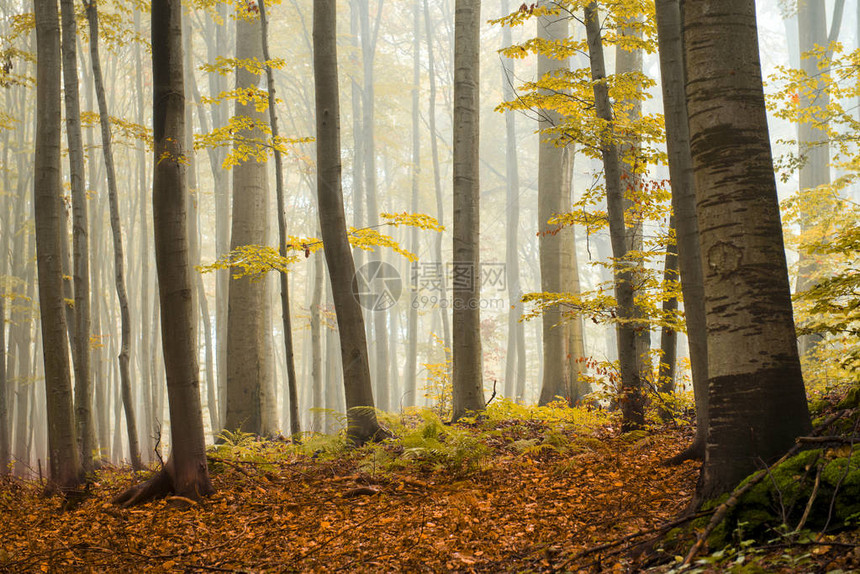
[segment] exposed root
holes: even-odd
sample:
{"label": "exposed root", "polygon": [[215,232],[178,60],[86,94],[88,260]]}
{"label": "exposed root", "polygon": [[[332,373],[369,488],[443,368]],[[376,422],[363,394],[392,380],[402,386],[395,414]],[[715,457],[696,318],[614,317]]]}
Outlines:
{"label": "exposed root", "polygon": [[164,468],[147,481],[133,486],[122,492],[112,500],[113,504],[119,505],[124,508],[128,508],[166,497],[174,492],[173,482],[166,468]]}
{"label": "exposed root", "polygon": [[689,460],[700,461],[704,461],[705,447],[704,442],[700,441],[695,441],[680,453],[662,462],[666,466],[677,466]]}

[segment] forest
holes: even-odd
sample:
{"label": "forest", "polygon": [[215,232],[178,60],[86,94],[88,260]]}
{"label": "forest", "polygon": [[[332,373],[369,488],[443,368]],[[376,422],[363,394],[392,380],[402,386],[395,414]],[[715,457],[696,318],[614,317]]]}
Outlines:
{"label": "forest", "polygon": [[848,572],[860,569],[860,1],[856,0],[547,0],[520,4],[501,0],[2,0],[0,18],[0,572]]}

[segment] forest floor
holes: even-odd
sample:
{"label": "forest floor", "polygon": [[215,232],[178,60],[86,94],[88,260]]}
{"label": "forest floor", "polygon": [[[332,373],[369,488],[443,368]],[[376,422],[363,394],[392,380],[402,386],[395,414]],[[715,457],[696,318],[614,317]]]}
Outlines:
{"label": "forest floor", "polygon": [[[559,425],[540,420],[502,420],[457,428],[419,420],[414,433],[398,442],[332,455],[322,446],[309,454],[284,441],[258,441],[245,436],[211,451],[210,466],[216,494],[195,505],[168,499],[129,509],[115,507],[110,498],[140,479],[125,468],[99,470],[84,499],[75,509],[63,509],[61,498],[42,496],[39,483],[6,478],[0,487],[0,572],[508,572],[588,571],[639,572],[645,567],[628,553],[631,544],[648,540],[647,534],[677,517],[688,505],[695,488],[699,465],[691,461],[671,468],[661,463],[687,446],[693,433],[688,424],[621,435],[611,422],[594,425]],[[760,566],[743,572],[831,571],[840,566],[848,571],[860,553],[822,546],[804,550],[805,563],[762,554],[730,563]],[[720,560],[703,560],[697,571],[724,571]],[[642,531],[646,535],[624,539]]]}

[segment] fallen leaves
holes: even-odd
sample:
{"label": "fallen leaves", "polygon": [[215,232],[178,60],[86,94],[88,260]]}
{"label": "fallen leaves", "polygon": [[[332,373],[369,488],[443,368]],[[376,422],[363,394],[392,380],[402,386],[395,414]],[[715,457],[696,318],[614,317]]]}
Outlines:
{"label": "fallen leaves", "polygon": [[680,431],[666,431],[653,435],[646,450],[598,429],[590,436],[568,438],[586,445],[563,453],[551,448],[522,453],[509,446],[517,440],[543,437],[550,430],[540,425],[500,427],[497,434],[485,439],[493,451],[486,464],[464,479],[410,467],[375,474],[359,471],[354,460],[321,461],[306,457],[278,465],[222,465],[212,477],[218,492],[199,504],[176,508],[165,500],[127,511],[105,503],[132,478],[126,470],[107,470],[89,497],[74,511],[60,512],[60,500],[41,498],[37,485],[12,479],[0,484],[0,538],[3,542],[0,571],[21,572],[141,572],[245,572],[426,571],[485,572],[547,569],[582,550],[661,524],[684,508],[695,485],[698,470],[694,463],[669,468],[659,463],[684,448],[689,437]]}

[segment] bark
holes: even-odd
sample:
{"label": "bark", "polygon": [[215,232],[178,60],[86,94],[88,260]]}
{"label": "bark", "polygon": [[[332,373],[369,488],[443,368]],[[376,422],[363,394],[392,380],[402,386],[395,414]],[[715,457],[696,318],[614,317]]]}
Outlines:
{"label": "bark", "polygon": [[727,491],[755,469],[760,460],[767,464],[778,458],[811,428],[798,356],[776,188],[763,94],[754,0],[705,0],[684,5],[684,19],[689,127],[696,188],[708,336],[710,423],[703,473],[696,500],[703,500]]}
{"label": "bark", "polygon": [[[421,27],[421,7],[420,0],[413,0],[413,72],[411,96],[412,100],[412,163],[410,167],[411,171],[411,213],[419,213],[420,174],[421,173],[420,156],[419,105],[421,55],[420,51]],[[417,401],[417,348],[418,326],[418,309],[415,303],[409,305],[407,331],[406,365],[404,370],[405,384],[403,401],[405,405],[414,405]],[[410,250],[414,253],[419,253],[418,229],[413,227],[410,231]]]}
{"label": "bark", "polygon": [[[521,402],[526,372],[524,325],[520,320],[523,310],[518,249],[519,243],[520,182],[519,177],[516,126],[516,113],[509,110],[504,113],[506,133],[505,164],[506,168],[506,234],[505,267],[507,288],[510,305],[508,313],[507,334],[507,349],[505,361],[505,377],[504,396]],[[502,57],[502,92],[504,101],[513,101],[516,96],[514,91],[515,71],[515,60]],[[502,30],[502,46],[506,47],[512,44],[510,27],[506,26]],[[509,13],[509,4],[507,0],[502,0],[501,7],[503,15]]]}
{"label": "bark", "polygon": [[81,483],[82,475],[74,422],[72,394],[61,259],[61,223],[63,216],[61,170],[61,96],[60,79],[61,71],[59,14],[56,0],[36,0],[34,4],[36,29],[37,59],[36,71],[37,87],[36,98],[37,118],[34,167],[34,203],[40,313],[42,333],[43,356],[47,405],[50,483],[49,489],[68,491],[76,488]]}
{"label": "bark", "polygon": [[[657,383],[657,390],[662,393],[675,393],[675,375],[677,355],[677,333],[670,327],[665,325],[661,327],[660,350]],[[667,250],[664,261],[663,284],[667,286],[674,282],[678,281],[678,247],[676,243],[667,244]],[[662,305],[662,311],[667,316],[676,312],[678,308],[678,298],[673,296],[666,299]],[[674,214],[670,219],[669,229],[672,234],[676,227]],[[668,416],[668,412],[663,411],[664,418]]]}
{"label": "bark", "polygon": [[[570,403],[575,404],[583,399],[591,390],[589,384],[580,380],[580,374],[585,371],[585,364],[583,360],[585,353],[585,346],[583,320],[581,315],[575,314],[564,318],[564,323],[567,340],[567,351],[565,359],[568,365],[570,384]],[[562,287],[564,292],[577,294],[581,293],[580,280],[576,242],[575,228],[571,226],[560,230],[559,234],[562,240],[561,261]],[[564,211],[572,211],[573,195],[573,181],[575,157],[575,145],[570,145],[564,149],[563,164],[563,191]]]}
{"label": "bark", "polygon": [[[194,295],[193,313],[195,317],[201,317],[203,324],[207,404],[211,432],[216,435],[220,429],[218,422],[218,408],[215,387],[215,379],[210,317],[207,297],[205,291],[202,275],[196,271],[193,275]],[[191,107],[186,105],[185,130],[185,145],[187,150],[187,177],[189,192],[189,246],[192,267],[200,264],[200,231],[199,226],[201,194],[197,182],[197,155],[193,147],[194,141],[193,116]],[[183,30],[185,70],[189,70],[186,88],[186,101],[193,96],[194,76],[191,57],[193,52],[193,46],[190,25]]]}
{"label": "bark", "polygon": [[[284,346],[288,384],[290,412],[290,434],[296,438],[301,433],[298,398],[298,384],[295,368],[289,289],[289,276],[285,273],[279,273],[282,322],[284,334]],[[287,234],[285,218],[285,198],[283,166],[280,148],[276,142],[279,136],[278,119],[275,106],[276,102],[274,79],[271,66],[266,64],[269,110],[269,118],[274,146],[278,218],[279,252],[282,257],[287,257]],[[259,0],[263,58],[267,63],[270,59],[268,40],[268,25],[264,0]]]}
{"label": "bark", "polygon": [[[425,41],[427,49],[429,89],[429,100],[428,123],[431,134],[431,152],[433,171],[434,188],[436,203],[436,218],[439,223],[444,225],[444,201],[440,171],[440,162],[438,146],[439,136],[436,125],[437,80],[436,76],[435,57],[433,42],[433,24],[430,15],[428,0],[424,0],[424,18],[426,33]],[[442,322],[443,339],[446,352],[446,359],[451,361],[451,333],[448,307],[446,271],[444,263],[442,243],[444,234],[440,233],[436,235],[434,246],[435,264],[441,267],[438,296],[439,300],[439,310]]]}
{"label": "bark", "polygon": [[[626,240],[629,252],[641,252],[643,243],[643,218],[635,209],[634,199],[643,193],[639,169],[641,150],[641,139],[636,133],[620,138],[618,153],[621,161],[621,186],[624,199]],[[641,120],[641,111],[644,95],[638,85],[638,76],[643,72],[643,51],[639,49],[628,50],[616,49],[616,75],[620,77],[630,76],[629,80],[636,85],[634,98],[618,102],[623,121],[631,124]],[[636,357],[641,385],[645,385],[654,378],[650,353],[651,347],[650,321],[644,309],[636,304],[633,310],[636,326]],[[623,17],[617,31],[619,37],[642,39],[640,16]],[[645,262],[638,257],[633,263],[634,299],[638,297],[639,285],[644,284]]]}
{"label": "bark", "polygon": [[367,345],[361,307],[351,291],[355,269],[347,236],[341,179],[340,144],[340,124],[336,36],[336,5],[334,0],[318,0],[314,2],[313,20],[314,72],[317,144],[317,195],[321,231],[339,330],[348,424],[347,437],[352,444],[360,444],[380,438],[383,433],[375,414],[367,351]]}
{"label": "bark", "polygon": [[[313,266],[314,270],[310,315],[311,326],[311,380],[313,401],[312,408],[321,409],[329,407],[324,400],[324,386],[322,354],[322,333],[321,310],[324,275],[324,267],[323,254],[318,253],[314,258]],[[316,432],[324,432],[321,410],[316,410],[313,414],[313,421],[311,431]]]}
{"label": "bark", "polygon": [[[371,24],[369,10],[370,0],[362,0],[357,3],[359,10],[359,20],[361,36],[363,83],[362,98],[362,132],[364,136],[363,163],[365,174],[365,189],[367,201],[367,225],[375,229],[379,224],[375,139],[375,109],[374,62],[383,0],[379,0],[375,21]],[[371,365],[375,380],[377,407],[384,411],[391,410],[391,391],[388,373],[389,359],[389,334],[386,323],[388,314],[387,310],[372,309],[374,338],[372,342],[374,351],[374,360]],[[369,262],[380,262],[381,258],[378,250],[368,254]]]}
{"label": "bark", "polygon": [[125,414],[130,456],[133,468],[138,469],[142,468],[136,423],[136,416],[133,402],[130,375],[130,361],[131,327],[129,305],[125,279],[123,245],[120,219],[117,183],[112,146],[110,120],[101,68],[98,41],[98,8],[91,0],[85,3],[90,32],[90,48],[92,71],[99,111],[104,160],[107,175],[109,204],[114,256],[115,287],[121,315],[121,345],[118,357],[123,404]]}
{"label": "bark", "polygon": [[189,259],[187,220],[188,196],[184,161],[185,107],[182,49],[182,5],[177,0],[152,0],[153,123],[154,147],[153,214],[156,264],[161,314],[161,332],[171,425],[171,453],[165,468],[149,481],[131,488],[117,497],[113,502],[129,507],[172,492],[181,497],[197,500],[214,492],[208,475],[199,389],[196,335],[192,304],[192,271]]}
{"label": "bark", "polygon": [[[269,281],[251,277],[236,277],[238,271],[232,270],[230,280],[227,341],[227,383],[225,428],[231,431],[239,430],[260,435],[267,434],[275,429],[266,424],[262,399],[270,382],[267,378],[271,373],[265,350],[266,339],[271,328],[270,316],[265,312],[269,295]],[[231,249],[249,245],[267,245],[269,208],[267,166],[250,157],[233,167],[233,202],[231,236]],[[261,28],[259,20],[238,16],[236,22],[236,59],[262,59]],[[237,100],[234,113],[235,117],[246,117],[261,123],[266,122],[266,113],[256,110],[253,102],[244,105]],[[236,89],[255,88],[259,82],[258,76],[244,68],[236,67]],[[257,140],[266,137],[260,128],[241,131],[240,136]]]}
{"label": "bark", "polygon": [[679,0],[657,0],[656,14],[666,131],[677,251],[686,322],[696,413],[696,434],[693,442],[678,460],[688,458],[703,459],[708,427],[708,361],[702,267],[698,223],[696,217],[696,194],[690,146],[685,87],[684,52],[682,34],[682,18]]}
{"label": "bark", "polygon": [[[538,123],[541,134],[538,157],[538,223],[540,262],[540,290],[547,293],[559,293],[563,292],[562,271],[563,241],[556,225],[549,224],[550,219],[566,211],[564,187],[564,148],[557,146],[547,131],[560,124],[561,114],[550,108],[541,110]],[[543,342],[542,349],[544,366],[539,404],[544,406],[560,397],[569,403],[571,399],[570,376],[567,358],[567,331],[564,324],[561,307],[556,305],[544,311],[542,317]],[[537,18],[538,38],[547,42],[560,41],[568,37],[568,20],[557,15],[548,15]],[[560,59],[540,53],[538,57],[537,78],[555,77],[558,72],[569,68],[567,59]],[[552,91],[541,90],[541,95],[550,96]]]}
{"label": "bark", "polygon": [[[812,111],[812,119],[800,123],[798,129],[798,138],[799,154],[803,160],[799,172],[799,190],[804,191],[830,184],[830,149],[827,131],[827,121],[821,118],[821,114],[825,113],[830,103],[829,90],[822,88],[810,95],[801,90],[799,97],[799,113],[809,113],[811,108],[818,108],[822,111],[818,113]],[[812,56],[803,58],[803,54],[817,47],[828,47],[828,38],[825,2],[798,2],[799,45],[801,70],[810,78],[817,78],[830,71],[820,67],[823,58]],[[800,250],[799,257],[796,291],[800,292],[808,289],[815,284],[817,267],[812,256],[804,250]],[[825,336],[817,333],[801,336],[799,340],[801,356],[808,354]],[[801,233],[807,232],[812,226],[817,214],[813,211],[805,210],[800,217]]]}
{"label": "bark", "polygon": [[[632,263],[627,260],[628,244],[624,213],[625,208],[619,151],[607,133],[600,144],[603,162],[610,232],[613,256],[615,261],[613,273],[617,306],[617,345],[621,376],[621,391],[619,401],[623,417],[622,428],[628,430],[640,427],[644,424],[644,397],[637,356],[637,328],[633,322],[637,316],[635,308]],[[597,116],[609,126],[613,125],[613,114],[605,81],[606,76],[597,2],[591,2],[585,9],[585,21],[596,110]]]}
{"label": "bark", "polygon": [[480,307],[480,284],[479,197],[479,109],[480,2],[475,0],[457,0],[455,15],[455,60],[453,139],[453,184],[454,206],[453,239],[453,369],[453,409],[452,418],[455,422],[468,414],[484,410]]}
{"label": "bark", "polygon": [[[142,141],[138,143],[135,153],[137,172],[139,216],[141,224],[141,231],[139,235],[138,256],[140,262],[139,321],[141,328],[141,335],[139,341],[140,387],[142,392],[144,417],[143,434],[144,460],[151,461],[154,454],[153,438],[156,432],[156,419],[152,402],[153,384],[150,358],[152,345],[149,328],[151,324],[150,297],[150,259],[151,255],[150,228],[145,201],[149,184],[147,176],[146,147]],[[140,43],[136,42],[134,48],[135,67],[137,71],[135,81],[137,123],[145,126],[145,110],[143,82],[143,66]],[[134,16],[135,30],[139,33],[141,29],[139,11],[135,11]]]}
{"label": "bark", "polygon": [[84,176],[84,155],[80,113],[80,105],[77,62],[76,25],[73,0],[61,0],[62,28],[62,46],[64,93],[66,116],[66,130],[69,153],[70,175],[73,217],[73,232],[74,332],[75,414],[77,435],[81,457],[81,464],[84,472],[90,472],[93,467],[93,454],[96,446],[93,428],[92,403],[92,382],[90,368],[90,303],[88,225],[87,203]]}

